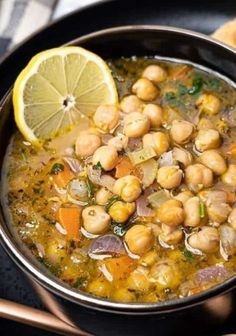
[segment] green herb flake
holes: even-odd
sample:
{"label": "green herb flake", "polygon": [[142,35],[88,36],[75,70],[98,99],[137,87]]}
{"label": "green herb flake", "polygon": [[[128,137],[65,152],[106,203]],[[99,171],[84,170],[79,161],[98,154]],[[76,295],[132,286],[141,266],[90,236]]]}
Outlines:
{"label": "green herb flake", "polygon": [[168,92],[165,94],[165,98],[164,98],[166,102],[171,104],[175,103],[177,98],[174,92]]}
{"label": "green herb flake", "polygon": [[105,205],[105,210],[108,211],[111,206],[116,202],[121,200],[120,196],[116,195],[112,195],[114,196],[110,197]]}
{"label": "green herb flake", "polygon": [[76,278],[78,279],[74,282],[73,287],[78,289],[84,286],[86,279],[87,278],[82,277],[80,278]]}
{"label": "green herb flake", "polygon": [[124,236],[127,230],[124,226],[125,225],[120,224],[115,225],[113,227],[113,231],[115,235],[116,233],[116,235],[121,237]]}
{"label": "green herb flake", "polygon": [[214,91],[219,89],[220,85],[220,80],[215,78],[213,78],[209,79],[206,83],[206,85],[207,89],[212,90]]}
{"label": "green herb flake", "polygon": [[101,170],[102,168],[102,166],[99,160],[94,166],[93,164],[93,169],[97,170]]}
{"label": "green herb flake", "polygon": [[50,175],[56,175],[62,171],[64,171],[64,167],[65,168],[63,164],[59,163],[55,163],[52,167],[50,173]]}
{"label": "green herb flake", "polygon": [[188,94],[191,95],[195,95],[199,93],[202,89],[204,82],[202,77],[198,76],[197,76],[193,79],[192,86],[188,91]]}
{"label": "green herb flake", "polygon": [[91,181],[87,178],[86,181],[86,185],[88,193],[88,197],[90,198],[94,196],[95,191],[95,187]]}
{"label": "green herb flake", "polygon": [[181,84],[179,84],[177,88],[178,92],[179,95],[182,96],[188,94],[188,89],[185,85]]}
{"label": "green herb flake", "polygon": [[189,263],[193,263],[194,261],[194,257],[192,253],[188,250],[185,248],[182,250],[183,257],[184,256]]}
{"label": "green herb flake", "polygon": [[200,218],[204,218],[205,216],[205,208],[204,203],[200,202],[199,205],[199,212]]}

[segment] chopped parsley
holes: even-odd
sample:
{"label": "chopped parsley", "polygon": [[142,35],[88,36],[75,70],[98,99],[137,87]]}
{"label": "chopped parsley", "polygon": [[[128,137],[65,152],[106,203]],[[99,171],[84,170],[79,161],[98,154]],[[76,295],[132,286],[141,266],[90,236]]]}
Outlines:
{"label": "chopped parsley", "polygon": [[55,163],[52,167],[50,173],[50,175],[56,175],[62,171],[64,171],[64,167],[65,168],[63,164],[59,163]]}
{"label": "chopped parsley", "polygon": [[200,202],[199,205],[199,212],[200,218],[204,218],[205,216],[205,208],[204,203]]}
{"label": "chopped parsley", "polygon": [[193,263],[194,261],[194,256],[190,251],[185,248],[182,250],[183,257],[184,256],[189,263]]}
{"label": "chopped parsley", "polygon": [[78,279],[74,282],[73,287],[78,289],[84,286],[86,279],[85,277],[79,277],[81,278],[76,278]]}
{"label": "chopped parsley", "polygon": [[94,196],[95,191],[95,187],[92,182],[91,182],[89,178],[87,178],[86,181],[86,185],[88,193],[88,197],[90,198]]}
{"label": "chopped parsley", "polygon": [[116,202],[121,200],[120,196],[116,195],[112,195],[114,196],[110,197],[105,205],[105,210],[108,211],[111,206]]}
{"label": "chopped parsley", "polygon": [[93,169],[100,170],[102,169],[102,166],[99,160],[94,166],[93,164]]}

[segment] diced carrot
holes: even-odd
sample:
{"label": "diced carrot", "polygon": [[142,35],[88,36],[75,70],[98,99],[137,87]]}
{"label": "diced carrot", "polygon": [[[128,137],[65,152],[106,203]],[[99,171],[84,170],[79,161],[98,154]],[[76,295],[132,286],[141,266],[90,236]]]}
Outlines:
{"label": "diced carrot", "polygon": [[60,171],[55,174],[51,175],[53,178],[53,180],[57,187],[62,188],[63,188],[67,185],[69,181],[75,177],[74,173],[73,173],[67,165],[63,163],[63,165],[64,169]]}
{"label": "diced carrot", "polygon": [[123,256],[118,257],[114,258],[111,258],[104,260],[104,263],[109,273],[112,275],[114,281],[115,280],[121,280],[127,278],[130,274],[136,267],[136,261],[125,255]]}
{"label": "diced carrot", "polygon": [[65,228],[67,232],[67,236],[68,240],[69,240],[73,239],[78,241],[80,238],[80,230],[79,230],[81,226],[81,212],[82,212],[81,208],[77,207],[60,207],[58,211],[58,220],[61,225]]}
{"label": "diced carrot", "polygon": [[174,80],[178,80],[186,76],[189,72],[190,70],[191,72],[191,67],[190,67],[187,65],[182,65],[174,69],[173,70],[173,71],[171,75],[171,79]]}
{"label": "diced carrot", "polygon": [[230,145],[227,151],[227,155],[232,158],[236,159],[236,143],[234,143]]}
{"label": "diced carrot", "polygon": [[205,290],[204,286],[199,286],[201,287],[197,287],[195,288],[190,290],[190,295],[198,294],[199,293]]}
{"label": "diced carrot", "polygon": [[116,168],[115,176],[116,178],[120,178],[127,175],[130,175],[134,169],[135,169],[130,160],[128,157],[124,156],[124,158],[123,156],[117,165]]}

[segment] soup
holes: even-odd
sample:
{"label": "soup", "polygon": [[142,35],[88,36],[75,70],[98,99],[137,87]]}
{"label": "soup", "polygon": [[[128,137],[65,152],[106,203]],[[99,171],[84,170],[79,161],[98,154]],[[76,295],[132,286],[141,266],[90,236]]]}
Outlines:
{"label": "soup", "polygon": [[37,259],[59,279],[75,289],[100,297],[122,302],[157,302],[194,295],[224,281],[236,273],[236,226],[235,192],[236,184],[236,94],[234,85],[214,73],[202,70],[192,65],[153,58],[132,58],[111,59],[107,62],[112,72],[119,95],[119,106],[103,105],[98,107],[93,117],[84,119],[70,131],[45,142],[42,148],[35,148],[16,130],[5,159],[6,167],[5,175],[7,180],[6,199],[11,220],[19,237]]}

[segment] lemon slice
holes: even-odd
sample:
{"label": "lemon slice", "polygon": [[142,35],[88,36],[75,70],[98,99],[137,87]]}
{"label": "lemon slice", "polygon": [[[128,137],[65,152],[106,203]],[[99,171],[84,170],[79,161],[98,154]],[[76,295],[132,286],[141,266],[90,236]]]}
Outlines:
{"label": "lemon slice", "polygon": [[58,132],[70,128],[70,126],[78,124],[83,118],[91,116],[99,105],[104,104],[117,104],[118,98],[116,87],[109,68],[106,64],[99,56],[80,47],[71,46],[73,47],[66,47],[50,49],[42,52],[33,57],[17,78],[13,90],[13,100],[15,119],[18,127],[28,141],[37,145],[41,143],[45,140],[58,134]]}

